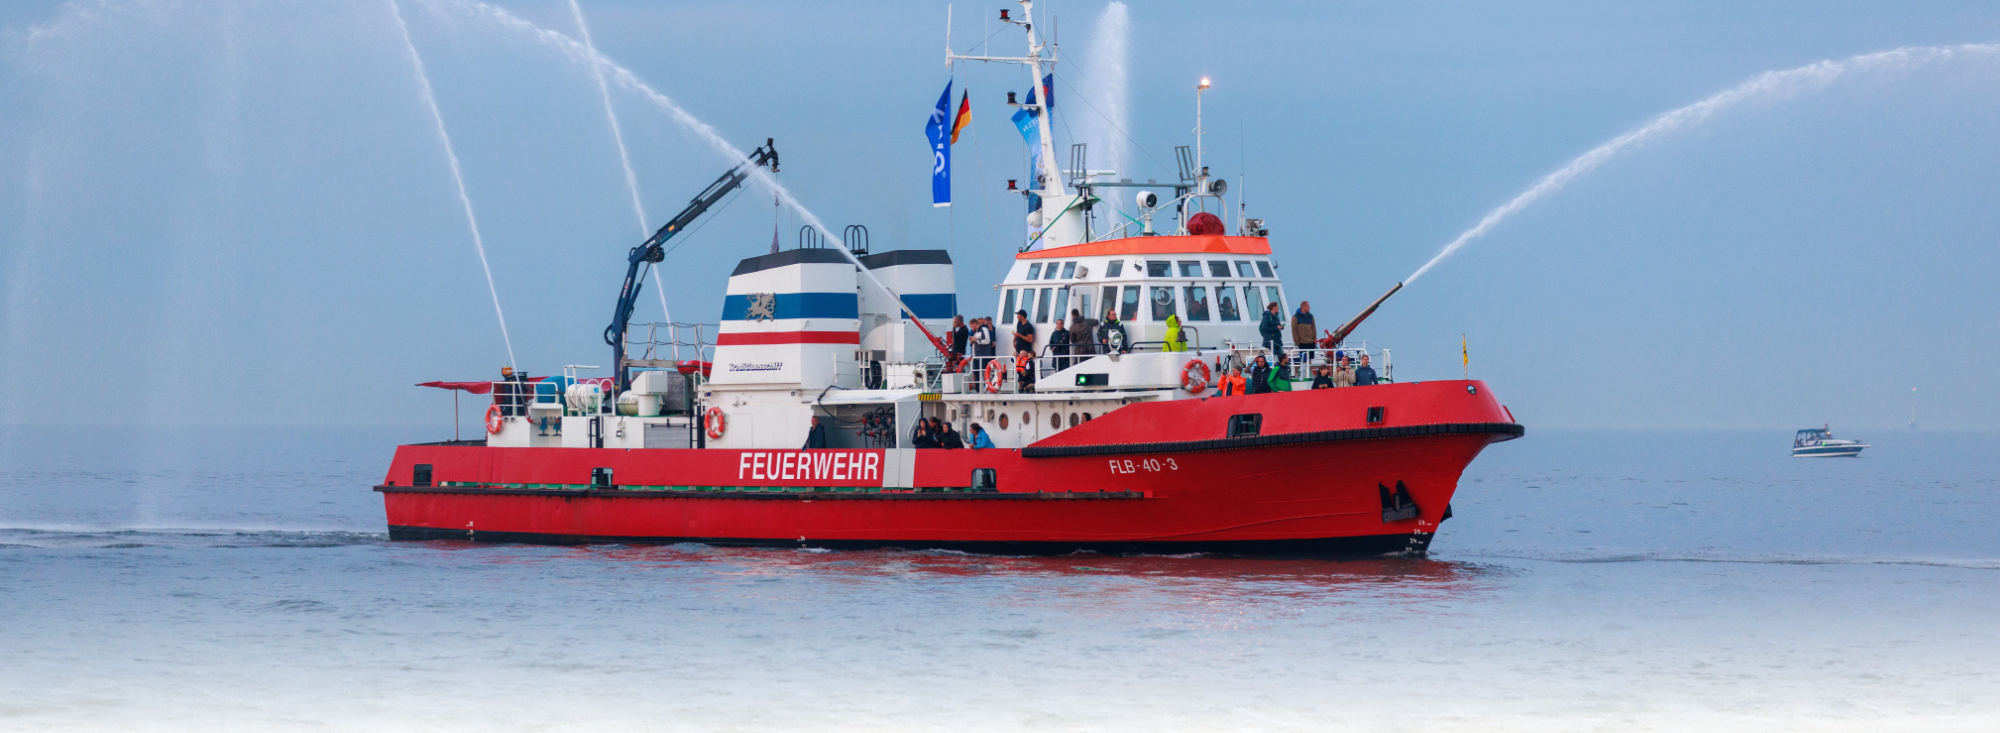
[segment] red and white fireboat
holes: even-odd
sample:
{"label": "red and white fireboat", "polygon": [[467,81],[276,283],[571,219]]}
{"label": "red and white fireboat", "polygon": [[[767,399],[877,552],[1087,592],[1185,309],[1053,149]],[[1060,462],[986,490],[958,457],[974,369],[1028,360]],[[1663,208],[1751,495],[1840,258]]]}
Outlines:
{"label": "red and white fireboat", "polygon": [[[1280,347],[1296,390],[1223,397],[1218,382],[1226,371],[1278,360],[1259,332],[1260,317],[1271,304],[1289,319],[1293,302],[1277,272],[1263,220],[1238,217],[1236,236],[1212,212],[1226,187],[1182,147],[1182,179],[1164,184],[1106,180],[1080,163],[1026,191],[1030,237],[995,296],[998,357],[955,357],[940,339],[958,310],[951,257],[943,250],[868,251],[863,230],[742,261],[729,278],[718,329],[628,322],[647,268],[662,260],[663,244],[748,178],[777,168],[777,151],[767,143],[703,192],[688,208],[629,254],[625,285],[608,334],[616,365],[610,378],[510,376],[500,382],[436,383],[493,395],[485,439],[399,446],[381,486],[391,539],[559,543],[674,543],[835,548],[943,548],[995,553],[1130,553],[1345,554],[1422,553],[1445,518],[1462,471],[1488,444],[1520,437],[1524,430],[1481,380],[1395,383],[1388,352],[1348,338],[1387,294],[1311,348]],[[1376,384],[1308,391],[1313,372],[1342,356],[1372,356],[1381,370]],[[976,423],[994,448],[922,449],[918,423],[931,418],[948,424],[968,442]],[[1138,188],[1139,215],[1101,235],[1092,231],[1107,209],[1098,192]],[[1030,94],[1022,108],[1041,132],[1031,154],[1039,171],[1058,171],[1047,116]],[[1029,56],[977,60],[1025,63],[1039,80],[1052,62],[1024,16]],[[1086,317],[1092,344],[1050,344],[1055,320],[1071,323]],[[1021,310],[1034,327],[1029,354],[1008,356]],[[1154,234],[1155,214],[1174,232]]]}

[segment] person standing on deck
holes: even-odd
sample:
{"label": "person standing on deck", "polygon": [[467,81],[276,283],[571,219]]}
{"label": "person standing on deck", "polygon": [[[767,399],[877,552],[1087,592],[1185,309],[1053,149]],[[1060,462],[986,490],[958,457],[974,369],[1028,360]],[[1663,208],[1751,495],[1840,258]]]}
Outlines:
{"label": "person standing on deck", "polygon": [[1049,352],[1054,358],[1054,363],[1057,370],[1065,369],[1069,366],[1070,360],[1068,356],[1071,350],[1070,343],[1070,331],[1065,328],[1063,319],[1058,318],[1054,323],[1048,342]]}
{"label": "person standing on deck", "polygon": [[1178,316],[1170,314],[1165,321],[1166,327],[1166,332],[1163,350],[1170,352],[1179,352],[1186,351],[1186,344]]}
{"label": "person standing on deck", "polygon": [[1013,333],[1013,347],[1012,351],[1018,354],[1025,352],[1032,355],[1034,348],[1034,342],[1035,330],[1029,319],[1028,312],[1024,310],[1017,310],[1016,314],[1017,318]]}
{"label": "person standing on deck", "polygon": [[963,357],[969,354],[970,332],[962,315],[954,315],[950,336],[950,352],[959,357]]}
{"label": "person standing on deck", "polygon": [[1255,358],[1246,390],[1246,394],[1263,394],[1271,391],[1269,382],[1272,370],[1265,356],[1260,354]]}
{"label": "person standing on deck", "polygon": [[1338,359],[1338,364],[1332,376],[1333,387],[1347,387],[1354,386],[1356,375],[1347,355],[1343,354]]}
{"label": "person standing on deck", "polygon": [[1352,382],[1354,386],[1369,386],[1377,383],[1377,374],[1369,364],[1369,356],[1364,353],[1360,359],[1360,364],[1353,372]]}
{"label": "person standing on deck", "polygon": [[1291,326],[1291,334],[1297,348],[1303,350],[1315,348],[1317,339],[1315,321],[1310,311],[1309,302],[1301,301],[1294,315]]}
{"label": "person standing on deck", "polygon": [[974,364],[975,369],[983,369],[986,363],[995,356],[995,334],[990,318],[976,319],[972,332],[971,341],[975,359]]}
{"label": "person standing on deck", "polygon": [[808,435],[802,450],[823,449],[827,447],[825,431],[819,417],[816,415],[811,418],[811,424]]}
{"label": "person standing on deck", "polygon": [[1274,356],[1282,352],[1282,336],[1284,329],[1284,320],[1276,303],[1272,303],[1267,305],[1259,326],[1259,331],[1265,348],[1269,349]]}
{"label": "person standing on deck", "polygon": [[[1069,329],[1071,354],[1086,358],[1097,353],[1094,336],[1096,329],[1095,322],[1084,317],[1079,310],[1072,309]],[[1084,358],[1072,359],[1073,362],[1081,362]]]}
{"label": "person standing on deck", "polygon": [[1218,388],[1220,396],[1239,396],[1245,394],[1246,386],[1246,380],[1240,367],[1231,366],[1227,374],[1219,382]]}
{"label": "person standing on deck", "polygon": [[970,427],[971,441],[970,448],[975,449],[992,449],[996,447],[979,423],[972,423]]}

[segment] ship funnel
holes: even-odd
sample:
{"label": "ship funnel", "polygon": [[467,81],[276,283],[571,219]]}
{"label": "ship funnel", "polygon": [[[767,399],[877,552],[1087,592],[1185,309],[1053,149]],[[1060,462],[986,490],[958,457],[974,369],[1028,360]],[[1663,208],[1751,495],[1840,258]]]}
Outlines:
{"label": "ship funnel", "polygon": [[1344,340],[1363,321],[1375,312],[1379,306],[1403,287],[1403,283],[1399,282],[1378,298],[1356,316],[1320,342],[1323,348],[1338,347]]}

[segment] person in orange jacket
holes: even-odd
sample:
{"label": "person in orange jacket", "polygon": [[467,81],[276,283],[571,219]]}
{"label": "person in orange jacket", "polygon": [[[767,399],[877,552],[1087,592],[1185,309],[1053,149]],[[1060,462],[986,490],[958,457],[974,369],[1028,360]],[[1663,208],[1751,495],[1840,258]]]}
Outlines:
{"label": "person in orange jacket", "polygon": [[1220,396],[1236,396],[1244,394],[1247,386],[1247,381],[1241,372],[1240,368],[1232,366],[1224,377],[1219,381],[1218,387]]}

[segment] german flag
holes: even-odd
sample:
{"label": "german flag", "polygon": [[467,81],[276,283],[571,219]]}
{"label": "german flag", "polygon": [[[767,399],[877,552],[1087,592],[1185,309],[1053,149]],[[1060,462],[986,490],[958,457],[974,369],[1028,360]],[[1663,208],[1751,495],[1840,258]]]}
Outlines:
{"label": "german flag", "polygon": [[961,131],[971,123],[971,112],[969,102],[969,91],[964,91],[962,95],[961,102],[957,111],[951,130],[950,143],[955,144],[958,140]]}

